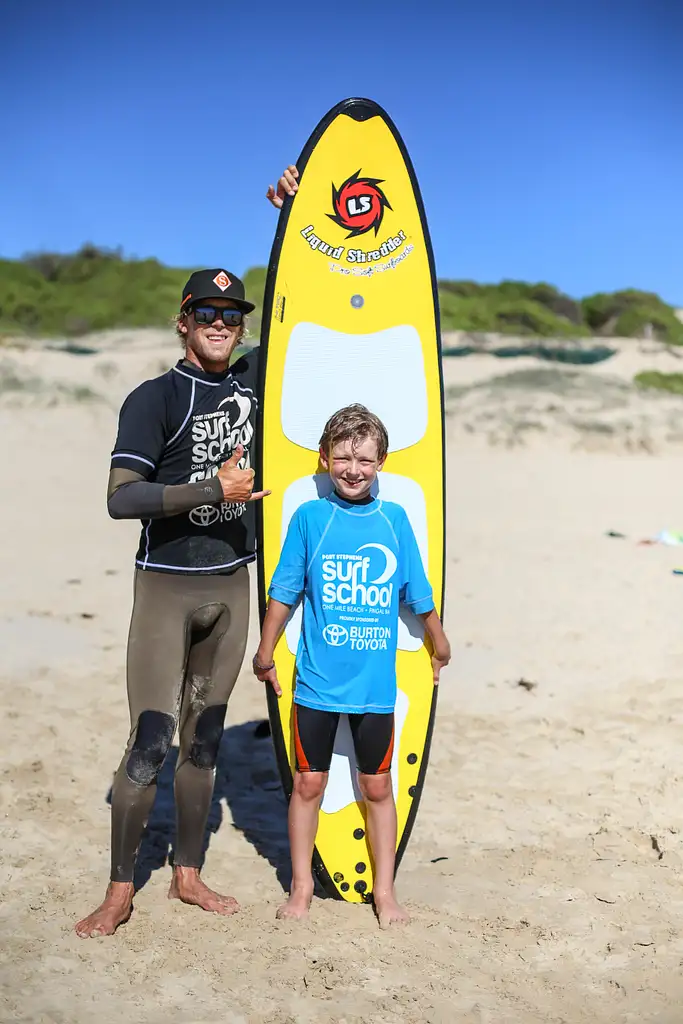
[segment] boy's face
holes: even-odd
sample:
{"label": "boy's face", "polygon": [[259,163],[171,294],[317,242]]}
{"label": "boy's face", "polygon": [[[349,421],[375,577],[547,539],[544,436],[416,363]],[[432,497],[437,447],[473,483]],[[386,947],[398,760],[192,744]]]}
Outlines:
{"label": "boy's face", "polygon": [[368,497],[378,472],[385,462],[378,459],[377,443],[374,438],[366,438],[361,441],[346,440],[335,445],[329,455],[320,448],[321,463],[329,473],[336,491],[344,500],[355,501]]}

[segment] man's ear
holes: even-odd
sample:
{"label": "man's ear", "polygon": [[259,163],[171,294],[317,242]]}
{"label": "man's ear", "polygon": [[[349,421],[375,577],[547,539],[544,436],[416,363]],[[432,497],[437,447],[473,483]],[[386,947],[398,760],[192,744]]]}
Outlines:
{"label": "man's ear", "polygon": [[377,470],[378,472],[382,470],[384,466],[387,456],[383,457],[378,463]]}
{"label": "man's ear", "polygon": [[319,456],[320,462],[323,468],[327,471],[329,471],[329,461],[328,456],[325,450],[321,446],[319,449]]}

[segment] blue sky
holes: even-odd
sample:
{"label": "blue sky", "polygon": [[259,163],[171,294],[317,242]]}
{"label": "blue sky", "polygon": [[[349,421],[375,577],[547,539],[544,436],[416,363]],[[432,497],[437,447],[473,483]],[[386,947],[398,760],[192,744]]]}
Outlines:
{"label": "blue sky", "polygon": [[39,249],[73,251],[86,240],[179,266],[225,265],[237,272],[267,261],[277,215],[263,198],[266,187],[299,152],[320,117],[342,97],[365,94],[383,104],[398,125],[412,156],[425,200],[439,276],[492,282],[505,278],[550,281],[575,296],[630,286],[657,291],[668,301],[683,305],[683,134],[679,122],[683,93],[683,5],[680,0],[407,0],[354,3],[301,0],[296,4],[113,2],[35,0],[3,11],[3,52],[0,74],[4,103],[0,171],[0,257],[14,257]]}

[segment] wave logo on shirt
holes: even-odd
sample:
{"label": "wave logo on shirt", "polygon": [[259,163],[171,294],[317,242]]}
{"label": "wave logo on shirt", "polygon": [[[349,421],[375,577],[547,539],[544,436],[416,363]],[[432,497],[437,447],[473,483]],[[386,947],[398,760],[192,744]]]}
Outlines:
{"label": "wave logo on shirt", "polygon": [[226,439],[231,453],[239,443],[245,448],[245,454],[240,463],[240,468],[250,468],[249,448],[254,434],[254,429],[250,419],[252,412],[252,401],[250,397],[236,391],[232,396],[221,401],[217,408],[224,413],[224,429],[227,435],[220,443],[224,444]]}
{"label": "wave logo on shirt", "polygon": [[[332,555],[324,555],[322,561],[322,599],[325,604],[329,604],[367,608],[389,608],[391,604],[394,584],[390,582],[396,571],[398,565],[396,556],[390,549],[380,543],[368,543],[358,548],[356,554]],[[377,573],[377,555],[361,555],[362,551],[377,551],[382,557],[382,563]]]}
{"label": "wave logo on shirt", "polygon": [[218,405],[218,409],[224,409],[229,430],[234,430],[244,425],[247,421],[251,413],[252,407],[252,402],[250,397],[237,391],[232,395],[222,400]]}

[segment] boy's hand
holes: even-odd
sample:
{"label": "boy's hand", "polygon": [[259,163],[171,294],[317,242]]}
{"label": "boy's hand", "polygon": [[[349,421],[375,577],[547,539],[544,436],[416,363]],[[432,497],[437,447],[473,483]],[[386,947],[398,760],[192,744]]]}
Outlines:
{"label": "boy's hand", "polygon": [[260,681],[269,683],[278,697],[282,696],[282,690],[279,683],[274,662],[262,662],[256,654],[253,660],[252,665],[254,673]]}
{"label": "boy's hand", "polygon": [[441,669],[449,663],[451,656],[451,648],[436,609],[432,608],[429,612],[420,615],[428,635],[427,648],[431,655],[434,685],[438,685]]}
{"label": "boy's hand", "polygon": [[298,185],[296,180],[300,175],[295,165],[289,165],[285,170],[278,182],[277,189],[272,185],[269,185],[267,190],[266,197],[278,210],[282,207],[285,195],[294,196],[298,189]]}
{"label": "boy's hand", "polygon": [[434,651],[432,657],[432,661],[434,685],[438,685],[440,680],[440,670],[450,662],[451,655],[450,646],[446,648],[440,648]]}

